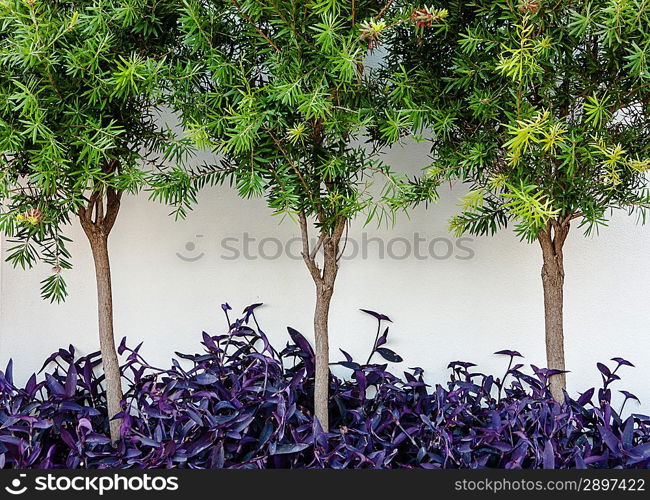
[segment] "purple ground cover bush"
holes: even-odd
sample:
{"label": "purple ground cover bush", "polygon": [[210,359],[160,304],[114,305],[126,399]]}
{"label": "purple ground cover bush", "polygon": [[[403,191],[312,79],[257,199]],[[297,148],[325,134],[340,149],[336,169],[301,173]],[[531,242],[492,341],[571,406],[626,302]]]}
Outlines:
{"label": "purple ground cover bush", "polygon": [[[13,382],[11,361],[0,377],[0,468],[324,468],[650,468],[650,417],[638,414],[621,417],[622,409],[612,407],[612,385],[619,380],[619,372],[632,364],[618,357],[608,365],[598,364],[603,387],[587,391],[561,405],[553,401],[546,386],[550,371],[532,366],[525,372],[516,351],[499,351],[508,367],[500,377],[475,372],[473,363],[450,362],[450,378],[445,385],[427,386],[421,368],[409,369],[401,378],[389,372],[384,361],[399,362],[401,357],[387,347],[389,317],[365,310],[378,320],[377,334],[368,359],[360,364],[344,351],[339,365],[351,372],[350,378],[331,377],[331,432],[326,435],[312,417],[314,356],[310,343],[298,332],[289,328],[290,341],[282,351],[275,350],[256,321],[254,305],[247,308],[224,335],[203,334],[201,354],[177,354],[168,370],[149,365],[139,353],[141,345],[131,349],[123,340],[118,351],[127,358],[122,370],[126,389],[120,442],[114,448],[110,443],[102,376],[93,369],[101,362],[97,353],[79,357],[72,346],[54,353],[43,365],[44,377],[33,375],[23,388]],[[635,396],[622,390],[625,405]],[[226,316],[231,308],[224,304]]]}

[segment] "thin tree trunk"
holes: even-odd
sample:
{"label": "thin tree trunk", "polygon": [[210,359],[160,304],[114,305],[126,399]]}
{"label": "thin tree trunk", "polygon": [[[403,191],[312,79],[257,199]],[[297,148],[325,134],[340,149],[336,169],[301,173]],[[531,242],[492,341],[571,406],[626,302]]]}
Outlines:
{"label": "thin tree trunk", "polygon": [[333,287],[327,288],[322,285],[316,285],[316,304],[314,317],[315,349],[316,358],[315,363],[315,377],[314,400],[315,415],[325,432],[329,431],[329,333],[328,326],[329,312],[333,291]]}
{"label": "thin tree trunk", "polygon": [[[570,228],[568,221],[563,224],[555,222],[539,234],[538,238],[543,253],[543,264],[541,273],[544,295],[545,325],[545,336],[547,363],[549,369],[565,371],[566,367],[564,345],[563,312],[564,298],[564,277],[563,246]],[[565,399],[564,394],[566,387],[566,376],[563,372],[550,377],[549,382],[551,394],[556,401],[563,403]]]}
{"label": "thin tree trunk", "polygon": [[[315,351],[315,373],[314,406],[315,417],[325,432],[329,432],[329,330],[328,326],[329,312],[336,279],[338,274],[339,246],[346,223],[346,219],[340,219],[331,234],[322,231],[315,249],[309,250],[309,236],[305,214],[298,214],[302,233],[303,250],[302,255],[315,284],[316,290],[316,304],[314,316]],[[323,266],[322,271],[316,262],[316,255],[322,246],[323,252]]]}
{"label": "thin tree trunk", "polygon": [[[119,363],[114,341],[112,290],[110,263],[108,249],[108,238],[102,235],[89,239],[95,265],[97,292],[99,337],[103,368],[105,376],[108,413],[110,419],[121,411],[121,402],[123,395]],[[120,436],[121,419],[110,420],[110,433],[112,442],[116,442]]]}
{"label": "thin tree trunk", "polygon": [[[94,261],[96,275],[98,322],[100,346],[106,389],[108,417],[112,419],[115,415],[122,411],[121,402],[123,395],[119,362],[114,340],[112,290],[111,272],[108,245],[108,238],[119,212],[121,194],[112,188],[107,188],[105,203],[103,192],[99,191],[93,193],[86,207],[79,208],[79,215],[80,221],[89,241]],[[110,434],[112,442],[116,443],[120,437],[121,419],[109,420]]]}

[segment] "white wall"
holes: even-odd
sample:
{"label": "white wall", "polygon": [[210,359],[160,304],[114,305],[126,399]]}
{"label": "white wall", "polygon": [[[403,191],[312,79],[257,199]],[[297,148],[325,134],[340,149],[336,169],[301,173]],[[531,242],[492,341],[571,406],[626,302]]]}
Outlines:
{"label": "white wall", "polygon": [[[167,216],[168,209],[139,198],[126,199],[111,239],[115,297],[116,337],[127,336],[131,345],[144,340],[143,354],[154,363],[168,363],[173,351],[200,351],[200,331],[223,332],[224,320],[219,304],[227,300],[237,312],[252,302],[265,302],[258,315],[264,329],[278,345],[287,342],[286,325],[293,326],[311,338],[312,283],[302,262],[285,257],[275,260],[223,260],[219,241],[225,237],[240,237],[245,230],[254,238],[277,237],[285,241],[299,235],[295,223],[272,217],[263,200],[240,200],[226,187],[205,191],[196,210],[185,221],[175,222]],[[394,321],[389,345],[406,359],[397,369],[422,365],[432,382],[447,379],[447,362],[459,359],[476,362],[479,369],[501,375],[507,360],[491,353],[506,348],[521,350],[527,363],[544,364],[543,318],[540,273],[541,258],[538,246],[521,244],[508,230],[495,237],[476,238],[468,245],[475,254],[473,259],[378,260],[371,244],[369,259],[343,262],[333,305],[331,328],[333,359],[339,359],[338,346],[364,359],[374,338],[374,319],[357,311],[364,307],[388,314]],[[600,382],[595,363],[621,355],[636,364],[636,369],[624,368],[618,388],[630,390],[642,399],[642,407],[629,406],[632,411],[650,410],[650,350],[648,294],[650,287],[650,268],[646,258],[650,244],[650,229],[619,213],[597,238],[585,238],[575,229],[566,245],[566,344],[570,391],[574,393]],[[3,263],[0,269],[0,367],[13,357],[17,376],[24,377],[40,367],[44,358],[59,347],[72,343],[82,352],[96,350],[95,286],[89,248],[77,224],[70,231],[75,268],[66,274],[71,295],[64,305],[52,305],[39,300],[39,282],[49,271],[42,266],[26,273]],[[351,236],[360,239],[362,231],[388,239],[401,236],[412,240],[414,231],[426,238],[448,237],[446,220],[455,213],[462,190],[441,189],[442,200],[430,209],[419,208],[409,220],[402,217],[394,229],[354,226]],[[415,174],[426,156],[424,145],[393,152],[387,160]],[[189,255],[206,254],[194,263],[177,258],[177,251]],[[193,253],[183,248],[191,239],[199,242]]]}

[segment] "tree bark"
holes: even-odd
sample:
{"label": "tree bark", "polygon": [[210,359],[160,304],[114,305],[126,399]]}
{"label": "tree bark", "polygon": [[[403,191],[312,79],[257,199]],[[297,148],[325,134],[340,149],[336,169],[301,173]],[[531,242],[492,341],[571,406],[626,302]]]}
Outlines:
{"label": "tree bark", "polygon": [[[346,219],[342,218],[338,221],[331,234],[321,231],[318,242],[315,248],[310,251],[306,216],[300,213],[299,218],[302,234],[303,249],[302,256],[314,281],[316,290],[316,304],[314,316],[315,351],[315,370],[314,409],[315,417],[325,432],[329,432],[329,329],[328,325],[329,313],[336,278],[338,274],[339,248],[341,239],[346,223]],[[316,262],[316,254],[322,246],[323,252],[323,266],[322,271]]]}
{"label": "tree bark", "polygon": [[[94,260],[96,276],[100,349],[102,354],[102,362],[105,376],[108,413],[110,419],[121,411],[121,402],[123,395],[118,357],[115,346],[113,320],[112,286],[109,255],[108,250],[108,238],[100,236],[89,240]],[[121,419],[110,420],[110,433],[112,442],[116,442],[120,436]]]}
{"label": "tree bark", "polygon": [[[547,368],[554,370],[566,370],[564,346],[563,311],[564,301],[564,281],[565,277],[563,257],[563,246],[570,228],[569,222],[554,222],[538,234],[538,239],[542,248],[543,264],[541,273],[544,295],[545,327],[545,338],[547,362]],[[549,386],[553,398],[560,403],[565,402],[564,391],[566,391],[566,377],[565,373],[553,375],[549,378]]]}
{"label": "tree bark", "polygon": [[329,334],[328,323],[331,300],[333,293],[333,283],[331,287],[316,284],[316,304],[314,318],[315,346],[315,352],[316,356],[315,365],[314,406],[315,415],[325,432],[329,431]]}
{"label": "tree bark", "polygon": [[120,194],[109,188],[107,192],[107,199],[105,205],[102,193],[93,193],[87,207],[80,209],[79,214],[81,224],[89,240],[94,262],[96,277],[99,337],[102,362],[105,378],[108,416],[111,440],[114,444],[119,440],[120,436],[121,419],[111,419],[117,414],[122,411],[121,402],[123,395],[119,362],[114,338],[112,289],[111,273],[108,246],[108,237],[117,217],[120,205]]}

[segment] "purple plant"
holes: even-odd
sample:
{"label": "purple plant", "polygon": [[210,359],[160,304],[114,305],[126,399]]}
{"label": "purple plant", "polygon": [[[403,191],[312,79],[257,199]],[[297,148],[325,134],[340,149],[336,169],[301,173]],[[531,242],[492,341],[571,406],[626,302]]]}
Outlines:
{"label": "purple plant", "polygon": [[[103,376],[94,374],[100,359],[97,353],[75,359],[74,347],[51,354],[43,368],[50,368],[40,382],[34,374],[22,389],[13,383],[11,361],[0,377],[0,468],[333,468],[650,468],[650,417],[636,413],[624,418],[612,405],[612,384],[619,380],[619,370],[632,364],[621,358],[612,358],[613,365],[597,364],[603,381],[601,389],[590,389],[561,405],[552,399],[547,386],[551,371],[531,366],[532,373],[524,373],[519,352],[507,350],[497,352],[510,360],[505,374],[497,378],[474,371],[474,364],[460,361],[449,363],[450,378],[446,385],[427,386],[421,368],[409,369],[401,378],[390,373],[382,360],[399,363],[402,359],[387,346],[389,317],[364,309],[378,321],[375,341],[365,364],[358,363],[344,351],[339,365],[351,371],[350,378],[330,377],[330,432],[325,434],[313,418],[314,353],[308,341],[296,330],[288,328],[290,340],[282,351],[275,350],[254,317],[258,303],[245,309],[241,319],[230,322],[227,303],[223,307],[230,328],[226,334],[213,336],[203,332],[201,354],[177,354],[168,370],[149,365],[139,353],[141,345],[130,349],[123,340],[118,351],[127,357],[122,370],[127,389],[123,403],[121,439],[115,448],[108,437]],[[621,390],[624,397],[623,407],[637,396]]]}
{"label": "purple plant", "polygon": [[94,460],[101,449],[110,454],[105,395],[103,390],[104,376],[97,377],[94,370],[101,362],[98,352],[76,359],[74,347],[70,346],[67,350],[61,349],[47,359],[41,371],[52,364],[56,367],[39,382],[35,374],[30,377],[24,388],[17,388],[13,381],[11,360],[4,372],[0,372],[0,468],[53,468],[58,467],[73,468],[84,467]]}

